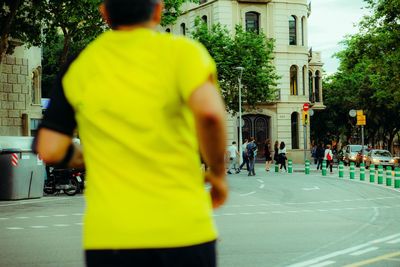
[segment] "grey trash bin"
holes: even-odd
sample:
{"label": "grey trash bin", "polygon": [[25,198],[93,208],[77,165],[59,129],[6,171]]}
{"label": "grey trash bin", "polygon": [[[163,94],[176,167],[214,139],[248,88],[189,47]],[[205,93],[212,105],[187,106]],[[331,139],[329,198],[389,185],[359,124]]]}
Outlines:
{"label": "grey trash bin", "polygon": [[0,200],[15,200],[22,199],[39,198],[43,196],[43,190],[45,175],[45,166],[41,160],[32,152],[31,147],[33,139],[32,137],[4,137],[0,137]]}

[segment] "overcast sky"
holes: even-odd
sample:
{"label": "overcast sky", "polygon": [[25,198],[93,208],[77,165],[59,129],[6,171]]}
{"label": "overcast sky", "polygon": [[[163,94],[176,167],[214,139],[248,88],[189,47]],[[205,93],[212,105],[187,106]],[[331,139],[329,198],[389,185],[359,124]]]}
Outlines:
{"label": "overcast sky", "polygon": [[338,43],[343,40],[345,35],[355,33],[358,31],[354,24],[359,22],[363,15],[367,14],[368,10],[365,8],[365,4],[363,0],[311,0],[312,13],[308,21],[309,46],[315,51],[321,51],[324,64],[324,70],[329,74],[334,73],[337,69],[339,63],[337,59],[332,57],[334,53],[342,50]]}

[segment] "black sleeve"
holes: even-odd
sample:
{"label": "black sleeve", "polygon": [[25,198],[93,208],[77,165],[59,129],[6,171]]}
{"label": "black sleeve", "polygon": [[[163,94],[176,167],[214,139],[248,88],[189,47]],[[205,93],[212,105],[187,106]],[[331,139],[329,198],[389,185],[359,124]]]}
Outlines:
{"label": "black sleeve", "polygon": [[77,125],[75,118],[75,112],[70,104],[66,98],[64,93],[64,89],[62,84],[62,80],[64,76],[72,62],[76,59],[78,55],[76,55],[68,60],[61,70],[56,79],[51,95],[50,103],[48,108],[45,112],[44,117],[40,126],[41,127],[50,129],[67,135],[72,136],[73,132]]}

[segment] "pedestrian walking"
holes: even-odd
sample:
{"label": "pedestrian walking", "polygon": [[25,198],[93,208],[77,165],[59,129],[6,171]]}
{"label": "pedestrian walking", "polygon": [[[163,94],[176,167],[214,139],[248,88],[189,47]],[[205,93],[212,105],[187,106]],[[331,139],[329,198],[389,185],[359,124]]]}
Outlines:
{"label": "pedestrian walking", "polygon": [[[100,11],[112,30],[104,32],[65,66],[57,78],[50,104],[46,112],[34,143],[33,148],[46,163],[66,167],[86,167],[88,183],[85,193],[86,203],[83,232],[86,265],[99,267],[124,266],[203,266],[211,267],[216,266],[216,243],[217,235],[212,216],[212,208],[220,207],[226,200],[228,193],[224,158],[226,149],[225,107],[216,85],[216,65],[206,50],[201,44],[187,38],[156,32],[155,27],[160,23],[163,7],[162,2],[157,0],[105,0],[100,7]],[[84,150],[77,145],[72,144],[71,137],[77,126]],[[206,174],[201,171],[198,147],[208,168]],[[204,180],[211,185],[209,194],[204,188]]]}
{"label": "pedestrian walking", "polygon": [[274,158],[275,164],[279,164],[279,142],[280,141],[276,140],[274,146]]}
{"label": "pedestrian walking", "polygon": [[228,151],[229,161],[229,167],[227,172],[228,174],[232,174],[231,170],[232,170],[237,173],[240,172],[238,168],[236,167],[237,159],[238,155],[239,157],[239,153],[237,148],[236,143],[234,140],[231,145],[231,146],[228,147]]}
{"label": "pedestrian walking", "polygon": [[317,148],[316,155],[318,160],[317,165],[317,170],[321,169],[322,171],[322,162],[324,158],[324,151],[325,153],[324,144],[321,142],[320,142]]}
{"label": "pedestrian walking", "polygon": [[284,142],[282,141],[280,144],[278,154],[279,161],[281,173],[283,171],[282,168],[284,168],[285,172],[287,172],[286,163],[287,158],[286,155],[286,147]]}
{"label": "pedestrian walking", "polygon": [[318,148],[317,144],[313,144],[312,147],[311,151],[311,155],[314,160],[314,164],[317,164],[318,163],[317,150],[317,146]]}
{"label": "pedestrian walking", "polygon": [[328,144],[326,147],[325,151],[324,152],[324,161],[325,159],[328,167],[329,165],[330,169],[330,173],[334,172],[333,171],[333,153],[331,149],[331,145]]}
{"label": "pedestrian walking", "polygon": [[258,150],[257,145],[255,142],[255,138],[253,137],[251,137],[246,149],[249,160],[249,165],[248,176],[255,176],[255,168],[254,170],[255,165],[255,161],[257,153]]}
{"label": "pedestrian walking", "polygon": [[242,155],[243,161],[239,167],[239,172],[241,171],[244,165],[246,165],[246,170],[247,170],[251,169],[249,167],[249,159],[247,153],[247,151],[248,139],[245,139],[244,143],[242,145]]}
{"label": "pedestrian walking", "polygon": [[264,154],[266,163],[265,168],[265,169],[268,173],[270,170],[270,166],[272,162],[271,151],[271,143],[269,139],[267,139],[264,145]]}

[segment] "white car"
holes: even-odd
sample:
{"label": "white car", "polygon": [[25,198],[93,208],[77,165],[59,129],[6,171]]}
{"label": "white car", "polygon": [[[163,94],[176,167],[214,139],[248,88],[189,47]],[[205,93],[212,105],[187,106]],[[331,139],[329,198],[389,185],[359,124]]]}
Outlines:
{"label": "white car", "polygon": [[366,168],[370,168],[368,167],[373,164],[377,166],[381,165],[385,167],[389,166],[393,168],[395,164],[395,160],[392,156],[390,152],[388,150],[374,149],[369,151],[366,157]]}

